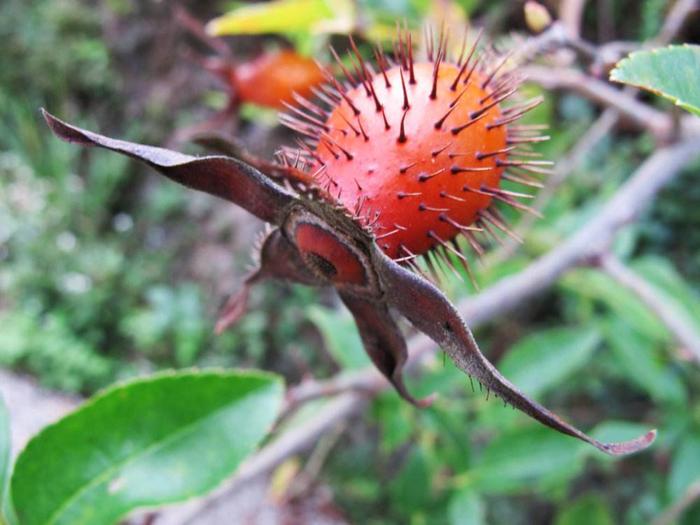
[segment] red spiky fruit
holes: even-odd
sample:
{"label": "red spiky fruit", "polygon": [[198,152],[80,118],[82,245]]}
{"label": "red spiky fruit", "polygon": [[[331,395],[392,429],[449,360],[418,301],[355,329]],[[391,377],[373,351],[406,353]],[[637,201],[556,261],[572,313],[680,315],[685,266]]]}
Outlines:
{"label": "red spiky fruit", "polygon": [[[376,114],[374,100],[366,97],[362,86],[349,90],[346,97],[360,113],[355,116],[349,102],[344,100],[333,110],[325,124],[331,129],[320,139],[316,153],[324,164],[340,201],[351,210],[355,208],[369,223],[378,211],[375,229],[381,246],[389,256],[397,258],[412,254],[423,254],[442,240],[452,240],[462,227],[475,223],[478,212],[487,208],[492,198],[481,189],[498,187],[503,168],[497,165],[498,158],[505,159],[507,144],[505,127],[487,128],[503,115],[497,105],[482,113],[485,106],[479,103],[489,95],[482,86],[483,76],[475,72],[465,87],[459,82],[456,90],[450,90],[460,70],[456,65],[444,64],[437,73],[437,84],[433,97],[434,64],[417,62],[414,67],[415,82],[404,82],[409,107],[404,109],[400,65],[387,70],[388,86],[378,78],[374,87],[387,119],[386,125],[381,114]],[[359,133],[345,131],[352,122]]]}
{"label": "red spiky fruit", "polygon": [[[514,197],[523,195],[500,189],[506,166],[515,166],[519,169],[534,169],[538,162],[510,157],[519,146],[545,138],[531,136],[531,129],[509,130],[507,125],[533,106],[534,102],[504,109],[501,103],[516,91],[518,80],[514,72],[500,73],[506,58],[494,58],[492,64],[476,53],[476,42],[465,60],[446,62],[447,41],[441,37],[436,54],[429,50],[427,60],[414,62],[409,40],[399,35],[396,63],[390,64],[381,52],[377,52],[379,72],[372,72],[362,59],[353,42],[356,60],[353,74],[338,61],[348,80],[343,84],[329,76],[330,86],[317,93],[329,108],[305,100],[299,100],[302,107],[283,117],[283,122],[308,138],[302,151],[317,176],[317,182],[374,232],[377,243],[391,258],[407,260],[436,248],[444,256],[445,249],[464,259],[454,240],[461,232],[477,250],[481,249],[472,232],[484,228],[492,233],[491,225],[510,233],[492,203],[494,199],[524,208]],[[520,177],[521,182],[532,185],[531,181]]]}
{"label": "red spiky fruit", "polygon": [[303,96],[310,96],[312,88],[320,84],[324,81],[323,73],[315,61],[289,50],[283,50],[274,52],[265,53],[250,62],[245,62],[230,68],[228,80],[234,92],[241,101],[256,104],[261,106],[280,109],[285,108],[284,104],[293,102],[293,96],[295,92]]}

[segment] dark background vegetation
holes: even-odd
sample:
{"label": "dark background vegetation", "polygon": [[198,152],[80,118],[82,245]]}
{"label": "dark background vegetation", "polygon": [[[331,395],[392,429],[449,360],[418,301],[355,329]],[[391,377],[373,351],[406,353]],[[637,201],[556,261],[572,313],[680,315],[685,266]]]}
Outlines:
{"label": "dark background vegetation", "polygon": [[[117,380],[165,368],[195,366],[256,367],[280,372],[293,384],[308,376],[325,377],[363,362],[353,325],[329,292],[273,283],[255,290],[251,311],[234,329],[216,338],[211,329],[220,302],[239,282],[250,260],[252,242],[262,226],[240,210],[158,179],[137,164],[109,154],[78,149],[55,140],[38,118],[41,105],[66,119],[113,135],[156,144],[166,144],[176,128],[203,119],[226,100],[217,81],[187,58],[187,49],[202,49],[176,25],[168,2],[117,0],[3,0],[0,15],[0,365],[36,376],[46,387],[87,395]],[[598,423],[597,435],[624,437],[658,425],[661,437],[652,452],[614,462],[570,439],[563,438],[470,389],[468,381],[440,360],[413,387],[420,391],[438,390],[442,396],[432,409],[417,411],[390,392],[380,395],[363,418],[338,438],[317,481],[332,488],[334,505],[349,522],[432,524],[482,523],[645,524],[680,497],[700,475],[700,380],[696,367],[652,314],[625,290],[596,269],[576,269],[526,308],[495,322],[477,334],[486,353],[516,384],[587,429]],[[614,250],[636,270],[678,300],[687,315],[700,325],[700,188],[697,165],[667,187],[640,223],[622,233]],[[528,260],[557,244],[595,211],[654,147],[651,137],[621,128],[606,136],[583,161],[553,199],[515,256],[479,270],[483,285],[527,265]],[[670,1],[588,1],[582,35],[594,42],[613,40],[644,41],[657,33]],[[554,160],[568,150],[599,115],[597,107],[573,95],[548,93],[536,119],[550,124],[552,140],[540,149]],[[525,30],[520,1],[456,2],[493,36]],[[267,154],[285,137],[271,113],[247,107],[237,133],[253,150]],[[384,17],[407,17],[418,24],[429,3],[407,0],[364,2]],[[277,41],[276,37],[231,38],[234,49],[245,55]],[[195,15],[205,21],[224,12],[227,3],[213,0],[190,3]],[[472,292],[466,284],[448,282],[452,298]],[[700,523],[700,505],[686,512],[683,523]],[[697,40],[691,26],[679,40]]]}

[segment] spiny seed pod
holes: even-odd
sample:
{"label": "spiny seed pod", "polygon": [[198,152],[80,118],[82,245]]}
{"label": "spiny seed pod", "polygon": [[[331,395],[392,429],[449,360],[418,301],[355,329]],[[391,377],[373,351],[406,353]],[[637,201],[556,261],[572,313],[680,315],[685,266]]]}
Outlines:
{"label": "spiny seed pod", "polygon": [[493,206],[495,200],[522,209],[529,209],[516,199],[528,195],[502,189],[501,182],[506,179],[532,186],[539,186],[526,172],[540,172],[543,161],[534,161],[528,145],[548,138],[537,135],[537,127],[509,126],[541,101],[536,99],[505,108],[503,103],[516,92],[521,79],[516,71],[505,71],[508,57],[478,51],[479,37],[467,51],[466,40],[458,60],[448,61],[448,38],[442,34],[435,49],[428,38],[427,56],[421,60],[414,59],[410,33],[400,32],[393,60],[376,48],[377,71],[365,62],[352,39],[352,71],[344,66],[337,54],[332,50],[346,78],[342,83],[326,71],[327,85],[316,91],[319,103],[296,96],[298,105],[280,119],[284,124],[302,134],[304,138],[299,151],[286,150],[286,158],[304,158],[317,183],[353,213],[365,227],[371,228],[381,249],[393,259],[410,263],[417,256],[435,253],[449,264],[449,252],[467,264],[456,240],[461,233],[480,254],[483,250],[473,232],[481,230],[493,235],[494,228],[510,234],[503,218]]}

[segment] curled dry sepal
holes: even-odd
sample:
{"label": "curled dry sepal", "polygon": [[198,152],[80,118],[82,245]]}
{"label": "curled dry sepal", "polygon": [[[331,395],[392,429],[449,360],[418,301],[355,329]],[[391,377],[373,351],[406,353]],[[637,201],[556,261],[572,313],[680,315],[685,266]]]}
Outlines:
{"label": "curled dry sepal", "polygon": [[[172,180],[233,202],[273,226],[261,242],[257,269],[248,276],[242,289],[228,300],[216,329],[223,330],[245,313],[249,287],[263,279],[276,278],[314,286],[333,286],[353,315],[368,355],[403,398],[418,406],[427,406],[432,399],[415,400],[404,385],[402,372],[408,356],[405,341],[389,310],[394,309],[443,348],[462,371],[474,378],[502,400],[553,429],[586,442],[611,455],[624,455],[644,449],[655,440],[655,430],[626,443],[600,443],[528,398],[498,372],[482,354],[464,320],[443,293],[421,272],[414,259],[423,255],[430,268],[439,261],[453,269],[453,259],[469,269],[456,238],[462,235],[475,250],[481,250],[474,232],[491,233],[494,228],[510,232],[493,205],[495,201],[527,209],[517,199],[521,194],[499,188],[502,178],[532,186],[531,173],[540,171],[541,161],[532,161],[521,147],[543,139],[533,126],[509,126],[535,104],[529,101],[503,109],[500,103],[514,93],[520,79],[514,72],[502,72],[506,59],[476,52],[476,43],[469,49],[464,43],[458,60],[447,61],[448,39],[441,35],[437,46],[429,45],[425,61],[414,60],[409,33],[399,34],[393,59],[376,50],[378,73],[365,63],[354,45],[353,72],[338,61],[347,78],[341,83],[328,73],[328,84],[316,91],[317,101],[299,98],[282,121],[302,134],[298,150],[282,150],[279,163],[264,162],[242,152],[241,159],[223,156],[196,157],[160,148],[117,140],[69,125],[44,111],[44,117],[55,134],[66,141],[105,148],[141,160]],[[507,166],[516,173],[503,173]]]}

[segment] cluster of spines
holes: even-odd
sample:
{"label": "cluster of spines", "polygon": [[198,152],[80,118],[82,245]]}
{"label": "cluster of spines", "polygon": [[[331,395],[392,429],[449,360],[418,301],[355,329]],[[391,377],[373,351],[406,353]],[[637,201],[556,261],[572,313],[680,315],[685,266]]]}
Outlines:
{"label": "cluster of spines", "polygon": [[[407,85],[415,84],[413,43],[410,31],[397,27],[397,37],[392,44],[393,56],[388,56],[378,44],[373,50],[379,73],[363,58],[354,40],[350,37],[349,68],[332,46],[330,51],[344,78],[340,81],[328,68],[321,66],[328,83],[313,89],[316,101],[295,95],[296,105],[287,104],[290,113],[281,114],[281,123],[300,134],[296,148],[285,147],[277,153],[282,163],[304,171],[310,170],[314,181],[325,195],[340,200],[342,191],[315,150],[321,145],[336,159],[344,158],[350,161],[356,157],[330,136],[331,127],[327,124],[330,113],[344,101],[353,115],[339,114],[347,127],[334,129],[343,135],[353,134],[367,141],[372,141],[362,123],[362,114],[347,93],[361,86],[367,97],[373,100],[376,113],[381,115],[387,133],[395,127],[396,140],[404,143],[407,139],[404,123],[411,106]],[[469,113],[469,120],[449,129],[454,137],[487,115],[488,110],[504,102],[515,94],[523,79],[515,70],[507,70],[510,53],[500,54],[490,49],[480,49],[481,35],[480,31],[470,46],[465,32],[459,56],[454,63],[460,69],[450,88],[454,95],[446,112],[434,122],[435,129],[441,129],[472,81],[478,76],[482,80],[480,88],[489,91],[479,102],[480,108]],[[486,125],[487,129],[507,127],[507,147],[496,151],[476,153],[477,160],[494,156],[496,166],[505,168],[501,178],[514,183],[535,188],[542,187],[537,176],[550,173],[550,162],[537,159],[538,154],[531,150],[530,145],[550,138],[542,134],[547,126],[514,124],[542,101],[538,97],[503,108],[500,117]],[[482,256],[485,251],[483,237],[502,242],[498,232],[519,240],[497,208],[493,206],[478,212],[474,225],[462,225],[447,215],[447,209],[431,207],[419,202],[419,211],[440,213],[439,220],[447,222],[459,231],[477,255]],[[430,273],[437,281],[440,265],[462,278],[452,261],[457,260],[474,281],[467,260],[457,239],[443,240],[432,230],[427,233],[434,242],[434,248],[422,256]],[[387,71],[399,65],[403,102],[403,113],[398,123],[390,123],[374,85],[375,81],[383,81],[388,89],[392,87]],[[381,232],[375,228],[380,212],[367,207],[361,195],[350,212],[353,219],[372,234],[378,243],[406,228],[397,223]],[[426,58],[434,64],[431,98],[436,97],[440,66],[447,60],[449,41],[447,33],[442,29],[436,42],[429,26],[426,30]],[[461,190],[486,195],[496,201],[522,211],[539,215],[537,211],[518,200],[532,198],[529,194],[483,185],[477,189],[465,185]],[[447,155],[455,161],[450,170],[451,174],[492,169],[458,165],[458,157],[475,154],[446,151],[453,143],[449,142],[432,152],[432,156]],[[423,273],[417,262],[419,256],[400,244],[401,256],[394,260]],[[420,193],[397,192],[396,199],[413,198],[420,200]],[[418,175],[420,181],[440,175],[443,169],[432,173]],[[401,174],[408,173],[415,163],[397,167]],[[460,201],[460,196],[445,194],[446,198]]]}

